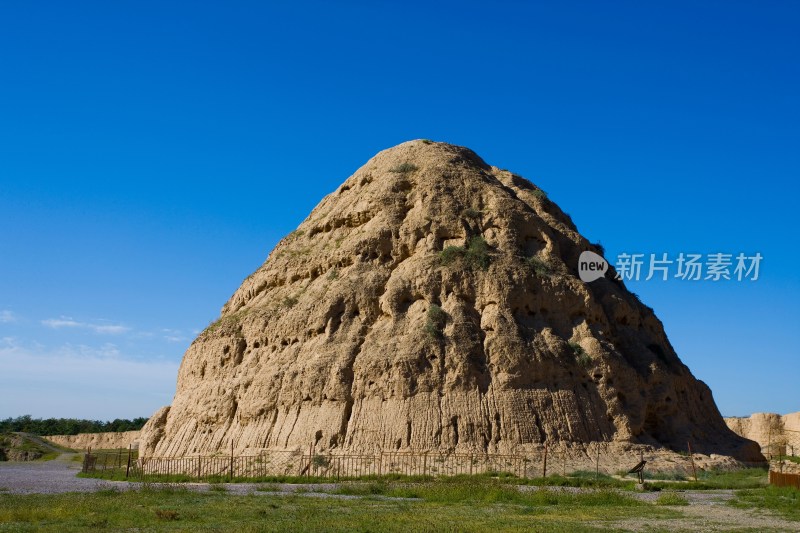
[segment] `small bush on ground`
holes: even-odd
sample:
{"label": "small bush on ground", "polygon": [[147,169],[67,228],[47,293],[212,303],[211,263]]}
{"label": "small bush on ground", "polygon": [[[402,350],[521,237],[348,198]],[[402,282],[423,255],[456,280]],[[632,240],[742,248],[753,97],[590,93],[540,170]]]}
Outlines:
{"label": "small bush on ground", "polygon": [[179,515],[177,511],[166,509],[156,509],[155,512],[156,517],[160,520],[170,521],[179,520]]}
{"label": "small bush on ground", "polygon": [[687,479],[685,473],[676,470],[670,471],[664,471],[652,472],[645,470],[643,474],[643,477],[648,480],[663,480],[684,481]]}
{"label": "small bush on ground", "polygon": [[674,491],[663,491],[658,497],[655,502],[657,505],[672,506],[684,506],[689,505],[689,503],[685,496],[681,494]]}

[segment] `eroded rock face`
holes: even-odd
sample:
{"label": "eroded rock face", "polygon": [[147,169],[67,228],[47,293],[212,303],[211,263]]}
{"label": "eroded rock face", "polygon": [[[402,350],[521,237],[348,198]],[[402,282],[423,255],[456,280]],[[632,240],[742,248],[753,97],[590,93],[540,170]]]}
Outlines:
{"label": "eroded rock face", "polygon": [[257,271],[247,278],[223,308],[221,318],[198,337],[184,355],[172,408],[158,412],[143,431],[142,446],[144,455],[174,456],[234,449],[239,452],[265,448],[344,449],[357,451],[397,449],[512,452],[543,442],[623,441],[684,448],[689,439],[695,451],[731,455],[744,460],[761,460],[757,446],[730,431],[717,410],[708,387],[696,380],[676,355],[655,315],[619,282],[604,278],[587,285],[577,278],[577,259],[582,250],[598,250],[579,234],[569,217],[528,180],[487,164],[469,149],[426,141],[411,141],[379,153],[319,204],[297,230],[281,241]]}

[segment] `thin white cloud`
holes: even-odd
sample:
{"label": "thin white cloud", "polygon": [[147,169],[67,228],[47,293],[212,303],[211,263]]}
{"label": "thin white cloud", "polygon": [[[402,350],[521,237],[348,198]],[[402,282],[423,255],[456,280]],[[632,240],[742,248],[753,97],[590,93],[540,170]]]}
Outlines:
{"label": "thin white cloud", "polygon": [[75,320],[70,317],[66,317],[62,316],[57,319],[52,319],[42,320],[41,323],[46,326],[54,329],[69,328],[85,329],[100,334],[110,334],[114,335],[121,334],[128,332],[132,328],[116,324],[112,324],[81,322]]}
{"label": "thin white cloud", "polygon": [[119,325],[93,325],[89,324],[88,327],[97,333],[106,334],[121,334],[126,332],[130,330],[128,327]]}
{"label": "thin white cloud", "polygon": [[0,323],[9,323],[16,322],[17,318],[13,312],[9,310],[2,310],[0,313]]}
{"label": "thin white cloud", "polygon": [[187,341],[188,339],[181,330],[166,328],[162,328],[161,331],[164,335],[163,338],[169,342],[177,343]]}
{"label": "thin white cloud", "polygon": [[51,319],[43,320],[42,323],[44,325],[56,329],[66,327],[82,327],[85,325],[66,317],[62,317],[58,319]]}

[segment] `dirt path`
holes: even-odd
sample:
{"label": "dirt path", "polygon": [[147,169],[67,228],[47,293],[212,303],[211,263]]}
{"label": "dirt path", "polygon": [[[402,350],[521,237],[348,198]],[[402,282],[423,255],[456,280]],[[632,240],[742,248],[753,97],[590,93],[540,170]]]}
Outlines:
{"label": "dirt path", "polygon": [[689,506],[672,508],[682,513],[684,517],[676,519],[630,519],[608,522],[594,525],[611,529],[620,529],[632,531],[646,531],[695,532],[699,531],[721,532],[744,531],[773,532],[796,532],[800,530],[800,523],[785,520],[774,514],[763,511],[747,509],[741,509],[725,505],[723,501],[715,502],[709,500],[693,502],[691,498],[687,497],[691,502]]}
{"label": "dirt path", "polygon": [[62,454],[66,453],[64,448],[62,448],[55,446],[51,443],[37,435],[32,434],[23,432],[15,432],[15,434],[19,436],[27,439],[31,441],[35,444],[51,452]]}

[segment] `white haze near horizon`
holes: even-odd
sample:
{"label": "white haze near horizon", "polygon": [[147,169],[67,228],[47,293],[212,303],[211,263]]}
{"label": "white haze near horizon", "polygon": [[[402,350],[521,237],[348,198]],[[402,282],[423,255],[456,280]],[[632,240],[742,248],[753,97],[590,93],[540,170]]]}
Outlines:
{"label": "white haze near horizon", "polygon": [[125,356],[112,344],[108,343],[96,349],[85,345],[65,345],[52,349],[39,345],[22,344],[10,337],[0,339],[0,418],[14,417],[28,414],[35,418],[82,418],[104,420],[120,418],[150,417],[159,407],[172,403],[178,368],[178,362],[167,360],[137,359]]}

